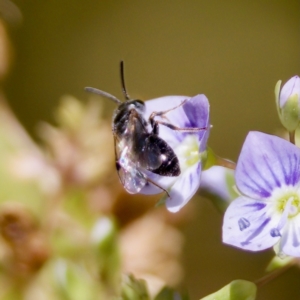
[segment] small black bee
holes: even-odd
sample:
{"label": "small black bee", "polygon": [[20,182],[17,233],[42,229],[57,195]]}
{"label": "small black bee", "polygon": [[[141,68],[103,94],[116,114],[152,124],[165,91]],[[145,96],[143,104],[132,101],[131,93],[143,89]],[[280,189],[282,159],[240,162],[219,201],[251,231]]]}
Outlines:
{"label": "small black bee", "polygon": [[[172,148],[162,139],[159,136],[159,124],[166,126],[174,130],[187,131],[197,131],[205,128],[178,128],[172,124],[155,120],[155,116],[163,116],[168,112],[182,106],[186,100],[179,105],[169,110],[162,112],[153,112],[147,121],[144,117],[145,109],[145,104],[143,101],[130,99],[125,87],[124,72],[124,65],[122,60],[120,66],[121,76],[122,90],[126,100],[124,103],[114,96],[106,92],[90,87],[85,88],[86,91],[95,93],[106,97],[114,101],[118,106],[113,115],[112,122],[112,130],[114,138],[115,150],[116,167],[120,180],[126,191],[132,194],[138,193],[147,183],[151,183],[164,191],[168,194],[166,190],[148,178],[143,170],[147,170],[153,173],[163,176],[171,176],[169,177],[179,176],[181,172],[178,159]],[[150,123],[151,130],[148,129]]]}

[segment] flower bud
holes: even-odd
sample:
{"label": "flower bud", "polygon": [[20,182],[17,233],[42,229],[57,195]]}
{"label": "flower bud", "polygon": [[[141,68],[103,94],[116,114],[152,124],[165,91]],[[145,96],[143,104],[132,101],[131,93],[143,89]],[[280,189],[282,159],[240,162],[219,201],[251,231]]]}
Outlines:
{"label": "flower bud", "polygon": [[280,120],[283,126],[290,132],[295,130],[298,126],[300,118],[300,79],[298,76],[294,76],[289,80],[285,83],[281,90],[280,89],[281,81],[278,81],[275,88],[275,98],[278,112]]}
{"label": "flower bud", "polygon": [[203,298],[200,300],[212,300],[219,299],[228,300],[249,299],[254,299],[256,298],[256,294],[257,288],[255,284],[249,281],[243,280],[235,280],[230,283],[218,291]]}

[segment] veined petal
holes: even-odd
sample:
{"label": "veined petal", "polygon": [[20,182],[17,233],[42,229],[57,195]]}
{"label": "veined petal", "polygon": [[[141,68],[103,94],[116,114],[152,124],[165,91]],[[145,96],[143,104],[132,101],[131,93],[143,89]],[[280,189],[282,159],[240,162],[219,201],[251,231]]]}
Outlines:
{"label": "veined petal", "polygon": [[[179,211],[194,195],[198,189],[200,185],[201,171],[201,162],[198,162],[189,168],[178,177],[170,177],[160,176],[149,171],[145,170],[144,172],[151,181],[155,182],[159,186],[155,186],[151,183],[147,183],[144,188],[139,192],[142,194],[155,194],[163,192],[162,188],[169,191],[168,192],[170,196],[166,200],[166,206],[169,211],[174,213]],[[161,188],[157,187],[160,186]]]}
{"label": "veined petal", "polygon": [[174,213],[179,211],[194,195],[199,187],[200,183],[201,171],[201,162],[195,164],[189,168],[182,174],[179,177],[171,188],[170,193],[169,191],[170,197],[166,201],[166,206],[169,211]]}
{"label": "veined petal", "polygon": [[[187,96],[166,96],[147,101],[146,102],[146,110],[144,115],[146,120],[150,117],[151,113],[156,112],[166,111],[175,107],[179,105],[184,101],[191,98]],[[165,114],[165,118],[161,119],[159,116],[154,119],[170,123],[178,127],[182,127],[185,122],[188,122],[188,118],[184,112],[181,106]],[[182,132],[178,132],[160,124],[159,129],[159,136],[165,141],[173,148],[177,146],[183,138]]]}
{"label": "veined petal", "polygon": [[279,188],[283,185],[291,186],[299,185],[300,179],[300,149],[288,142],[278,137],[258,132],[250,132],[246,138],[240,155],[238,161],[235,175],[237,187],[241,193],[251,198],[258,199],[265,199],[269,197],[274,189]]}
{"label": "veined petal", "polygon": [[223,227],[223,242],[245,250],[256,251],[263,250],[272,246],[279,240],[280,236],[271,236],[271,231],[276,228],[280,219],[280,215],[273,213],[272,204],[271,202],[263,201],[257,201],[253,199],[245,197],[239,197],[230,204],[224,216]]}
{"label": "veined petal", "polygon": [[[165,111],[173,108],[175,109],[168,112],[162,117],[157,116],[156,119],[176,126],[179,128],[203,128],[207,127],[207,130],[200,130],[195,133],[185,132],[174,130],[162,125],[159,126],[159,136],[163,139],[173,148],[183,141],[187,134],[197,134],[199,141],[203,141],[200,146],[200,150],[204,151],[206,147],[206,144],[209,133],[209,102],[205,95],[198,95],[194,97],[178,96],[171,96],[163,97],[147,101],[146,106],[145,118],[148,119],[151,113]],[[186,100],[188,101],[185,104],[176,108],[174,108]]]}
{"label": "veined petal", "polygon": [[185,124],[184,127],[191,128],[207,128],[206,130],[202,130],[197,132],[199,141],[201,141],[200,146],[200,152],[202,152],[206,149],[206,145],[209,134],[210,129],[209,110],[209,104],[208,100],[205,95],[201,94],[191,98],[183,107],[184,112],[188,117],[188,123]]}
{"label": "veined petal", "polygon": [[287,255],[295,257],[300,257],[300,215],[298,215],[291,220],[287,223],[279,243],[279,251],[284,253]]}
{"label": "veined petal", "polygon": [[154,111],[158,112],[161,111],[169,110],[178,105],[185,100],[192,98],[189,96],[163,96],[165,97],[161,97],[149,100],[144,103],[146,103],[146,107],[145,118],[149,118],[150,114]]}

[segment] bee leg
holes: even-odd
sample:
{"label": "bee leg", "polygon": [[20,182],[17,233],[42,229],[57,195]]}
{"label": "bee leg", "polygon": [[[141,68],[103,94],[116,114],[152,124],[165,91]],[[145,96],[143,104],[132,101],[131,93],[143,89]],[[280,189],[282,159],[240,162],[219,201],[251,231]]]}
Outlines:
{"label": "bee leg", "polygon": [[153,119],[157,116],[161,116],[161,117],[168,113],[169,112],[178,108],[181,106],[182,106],[186,103],[188,99],[187,99],[183,101],[178,105],[168,110],[164,111],[156,112],[152,112],[149,118],[150,123],[151,123],[151,119]]}
{"label": "bee leg", "polygon": [[158,135],[159,131],[159,124],[167,127],[171,129],[176,131],[187,132],[195,132],[208,129],[207,128],[207,127],[200,128],[194,127],[196,128],[181,128],[174,125],[170,123],[162,121],[159,121],[155,120],[155,117],[159,116],[160,117],[165,117],[165,113],[166,114],[171,111],[178,108],[183,105],[187,102],[187,99],[183,101],[180,104],[168,110],[164,111],[156,112],[152,112],[149,118],[149,122],[152,127],[152,133]]}
{"label": "bee leg", "polygon": [[154,120],[153,119],[151,123],[152,129],[152,134],[157,135],[159,135],[159,125],[162,125],[167,127],[175,131],[186,132],[197,132],[203,130],[207,130],[207,127],[200,128],[196,127],[192,128],[181,128],[174,125],[170,123],[161,121]]}
{"label": "bee leg", "polygon": [[157,127],[157,133],[158,131],[158,125],[162,125],[167,127],[175,131],[188,132],[197,132],[203,130],[207,130],[207,127],[199,128],[198,127],[184,128],[178,127],[170,123],[155,120],[153,126],[153,132],[156,127]]}
{"label": "bee leg", "polygon": [[153,123],[151,123],[152,129],[152,134],[157,135],[159,134],[159,123],[157,121],[153,121]]}
{"label": "bee leg", "polygon": [[164,192],[166,193],[167,197],[170,197],[170,195],[167,190],[162,187],[150,179],[148,178],[146,178],[148,182],[149,182],[159,188]]}

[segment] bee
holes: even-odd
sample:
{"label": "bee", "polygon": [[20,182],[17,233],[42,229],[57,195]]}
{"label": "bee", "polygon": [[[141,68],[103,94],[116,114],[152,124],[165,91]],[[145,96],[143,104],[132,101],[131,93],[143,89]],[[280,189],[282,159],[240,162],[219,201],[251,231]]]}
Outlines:
{"label": "bee", "polygon": [[197,131],[204,128],[178,128],[172,124],[166,122],[158,121],[154,118],[158,116],[162,117],[168,112],[184,104],[187,100],[184,101],[177,106],[162,112],[153,112],[147,121],[144,116],[146,108],[144,101],[137,99],[130,99],[125,87],[124,72],[124,64],[121,60],[120,67],[122,90],[125,98],[124,102],[109,93],[90,87],[86,87],[85,90],[105,97],[115,102],[118,106],[113,114],[112,121],[112,130],[114,139],[115,159],[116,167],[121,183],[127,192],[133,194],[139,193],[149,182],[169,195],[165,189],[154,182],[146,175],[146,170],[159,175],[171,177],[179,176],[181,172],[178,158],[166,141],[159,137],[159,125],[164,125],[174,130],[189,131]]}

